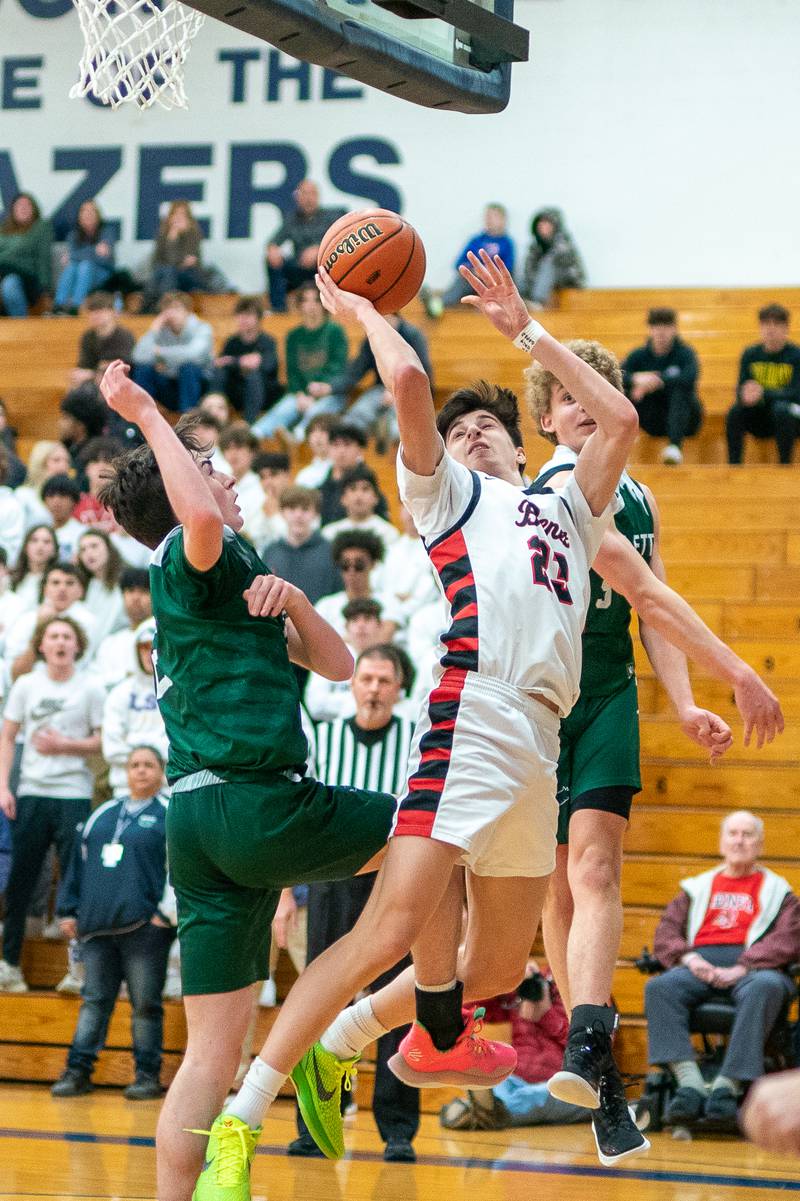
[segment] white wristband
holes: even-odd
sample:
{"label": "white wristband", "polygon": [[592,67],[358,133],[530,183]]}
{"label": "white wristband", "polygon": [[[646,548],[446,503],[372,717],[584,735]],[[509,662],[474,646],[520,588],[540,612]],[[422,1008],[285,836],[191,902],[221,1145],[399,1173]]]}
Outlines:
{"label": "white wristband", "polygon": [[546,332],[544,328],[535,319],[530,319],[527,324],[518,335],[514,338],[513,342],[514,346],[528,353],[532,351],[538,341]]}

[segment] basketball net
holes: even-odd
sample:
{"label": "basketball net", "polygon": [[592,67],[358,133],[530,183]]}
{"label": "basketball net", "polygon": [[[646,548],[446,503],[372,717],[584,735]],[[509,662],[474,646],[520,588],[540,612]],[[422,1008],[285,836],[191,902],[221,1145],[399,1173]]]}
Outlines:
{"label": "basketball net", "polygon": [[187,107],[183,76],[184,65],[193,39],[205,20],[205,16],[177,0],[73,0],[78,12],[85,45],[79,68],[81,80],[70,89],[70,98],[80,98],[90,94],[115,109],[124,103],[135,103],[141,110],[157,104],[166,109]]}

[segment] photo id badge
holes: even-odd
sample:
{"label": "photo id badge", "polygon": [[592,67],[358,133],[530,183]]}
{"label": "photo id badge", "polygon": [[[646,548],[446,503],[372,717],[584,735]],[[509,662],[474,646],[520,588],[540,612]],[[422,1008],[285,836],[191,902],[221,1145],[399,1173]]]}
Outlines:
{"label": "photo id badge", "polygon": [[101,855],[103,866],[107,868],[112,868],[116,867],[123,857],[124,849],[123,845],[118,842],[112,842],[104,845],[101,851]]}

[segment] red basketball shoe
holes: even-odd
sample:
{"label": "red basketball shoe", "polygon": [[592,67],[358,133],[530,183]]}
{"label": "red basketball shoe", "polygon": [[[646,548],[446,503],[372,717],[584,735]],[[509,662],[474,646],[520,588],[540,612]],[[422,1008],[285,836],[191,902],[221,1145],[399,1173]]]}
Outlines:
{"label": "red basketball shoe", "polygon": [[517,1055],[513,1048],[504,1043],[479,1037],[485,1010],[479,1007],[468,1020],[464,1030],[452,1048],[445,1051],[438,1051],[424,1027],[415,1022],[401,1044],[398,1052],[389,1061],[389,1067],[400,1080],[412,1087],[457,1086],[479,1088],[489,1088],[500,1083],[513,1072],[517,1063]]}

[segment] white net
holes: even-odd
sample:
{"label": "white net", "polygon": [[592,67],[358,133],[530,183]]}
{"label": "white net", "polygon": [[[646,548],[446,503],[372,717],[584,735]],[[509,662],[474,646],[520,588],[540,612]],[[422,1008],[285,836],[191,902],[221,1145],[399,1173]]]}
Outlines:
{"label": "white net", "polygon": [[79,68],[80,80],[70,91],[70,98],[79,98],[90,94],[114,108],[124,103],[134,103],[143,110],[156,103],[167,109],[187,106],[183,77],[183,70],[192,40],[204,22],[205,16],[177,0],[73,0],[78,12],[85,45]]}

